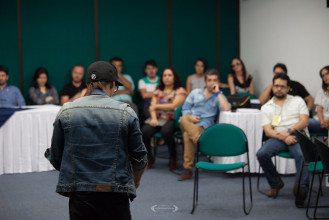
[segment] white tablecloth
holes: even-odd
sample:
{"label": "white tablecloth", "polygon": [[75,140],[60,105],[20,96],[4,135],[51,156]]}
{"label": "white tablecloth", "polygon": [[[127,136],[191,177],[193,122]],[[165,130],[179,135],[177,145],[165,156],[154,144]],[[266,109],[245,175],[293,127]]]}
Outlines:
{"label": "white tablecloth", "polygon": [[[231,112],[229,111],[220,113],[219,123],[226,123],[235,125],[243,130],[247,136],[249,148],[250,172],[254,173],[258,173],[259,164],[256,156],[257,150],[261,147],[262,143],[262,136],[263,130],[261,124],[261,114],[260,110],[256,109],[237,109],[237,112]],[[289,159],[277,158],[277,169],[279,173],[284,174],[296,173],[295,162],[293,159]],[[247,154],[235,157],[213,157],[213,161],[216,163],[230,163],[246,161],[246,155]]]}
{"label": "white tablecloth", "polygon": [[13,114],[0,129],[0,174],[22,173],[29,172],[36,172],[52,170],[54,169],[47,159],[45,159],[44,154],[46,148],[50,147],[53,128],[53,123],[60,108],[59,106],[51,105],[45,105],[41,106],[31,106],[29,110],[18,111]]}

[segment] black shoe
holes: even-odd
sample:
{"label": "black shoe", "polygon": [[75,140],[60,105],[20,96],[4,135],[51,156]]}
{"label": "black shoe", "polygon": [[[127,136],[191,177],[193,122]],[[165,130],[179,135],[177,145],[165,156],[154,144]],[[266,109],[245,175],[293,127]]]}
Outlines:
{"label": "black shoe", "polygon": [[284,184],[282,180],[277,187],[273,188],[270,189],[266,194],[268,197],[275,198],[278,196],[279,192],[284,186]]}
{"label": "black shoe", "polygon": [[[294,186],[293,191],[294,196],[296,197],[296,201],[295,202],[297,206],[301,206],[303,205],[306,198],[306,193],[302,186],[298,183],[297,182]],[[299,186],[299,190],[298,192],[298,188]]]}

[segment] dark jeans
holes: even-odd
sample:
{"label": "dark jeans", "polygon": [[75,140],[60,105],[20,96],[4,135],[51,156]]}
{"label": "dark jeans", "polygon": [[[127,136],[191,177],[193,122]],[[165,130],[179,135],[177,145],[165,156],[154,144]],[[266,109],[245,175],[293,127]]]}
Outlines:
{"label": "dark jeans", "polygon": [[149,109],[150,105],[145,105],[143,108],[143,112],[145,120],[146,119],[150,117],[150,114]]}
{"label": "dark jeans", "polygon": [[299,143],[287,146],[283,141],[273,138],[268,139],[258,151],[256,155],[259,162],[264,172],[264,174],[271,188],[276,188],[281,181],[281,179],[278,173],[275,168],[271,158],[278,153],[284,151],[289,151],[293,157],[294,157],[297,171],[295,182],[296,184],[299,180],[300,175],[302,172],[301,181],[301,185],[307,194],[309,187],[309,175],[307,169],[307,167],[303,166],[303,154],[300,147]]}
{"label": "dark jeans", "polygon": [[310,133],[326,133],[329,131],[325,128],[321,128],[321,124],[320,121],[313,118],[309,118],[309,122],[308,129]]}
{"label": "dark jeans", "polygon": [[175,130],[174,125],[174,120],[168,120],[162,127],[158,126],[157,127],[153,127],[148,124],[145,124],[142,128],[143,137],[143,141],[147,149],[148,153],[148,158],[153,157],[151,149],[150,141],[152,136],[157,132],[160,132],[165,142],[168,146],[169,155],[171,159],[175,159],[176,157],[176,150],[174,142],[173,134]]}
{"label": "dark jeans", "polygon": [[69,208],[70,220],[111,220],[109,219],[118,220],[116,219],[125,220],[131,220],[130,208],[128,195],[123,193],[99,192],[74,192],[70,194],[69,204]]}

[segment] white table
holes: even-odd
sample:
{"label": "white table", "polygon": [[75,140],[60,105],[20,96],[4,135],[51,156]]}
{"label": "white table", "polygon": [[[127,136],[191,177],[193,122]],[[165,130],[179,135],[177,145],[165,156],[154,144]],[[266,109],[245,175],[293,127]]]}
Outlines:
{"label": "white table", "polygon": [[[236,113],[228,111],[220,113],[219,122],[217,123],[226,123],[235,125],[243,130],[247,136],[249,149],[250,168],[250,172],[257,173],[259,168],[259,164],[256,156],[257,150],[261,147],[262,143],[262,136],[263,130],[261,124],[261,114],[260,110],[256,109],[237,109]],[[277,157],[277,169],[279,173],[284,174],[289,174],[296,173],[295,161],[292,159],[286,159]],[[214,163],[230,163],[246,161],[246,154],[240,156],[234,157],[213,157]]]}
{"label": "white table", "polygon": [[0,174],[9,174],[16,173],[35,172],[46,171],[54,169],[47,159],[45,159],[44,154],[46,148],[50,147],[53,128],[53,123],[60,108],[60,106],[50,105],[44,105],[40,106],[29,106],[30,109],[16,112],[10,117],[0,129]]}

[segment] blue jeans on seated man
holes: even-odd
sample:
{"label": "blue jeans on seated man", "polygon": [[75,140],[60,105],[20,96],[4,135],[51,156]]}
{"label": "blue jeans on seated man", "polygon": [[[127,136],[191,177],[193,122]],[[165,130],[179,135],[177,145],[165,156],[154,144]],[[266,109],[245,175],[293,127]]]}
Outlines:
{"label": "blue jeans on seated man", "polygon": [[296,176],[295,183],[299,182],[300,173],[302,172],[301,181],[300,183],[306,194],[307,194],[309,187],[309,176],[306,165],[303,168],[303,155],[299,143],[292,145],[286,145],[283,141],[273,138],[269,138],[258,151],[256,155],[259,162],[264,172],[264,174],[271,188],[277,188],[281,180],[280,176],[276,170],[271,158],[278,153],[284,151],[289,151],[295,160],[297,172]]}
{"label": "blue jeans on seated man", "polygon": [[321,128],[321,125],[320,120],[318,120],[314,118],[309,118],[309,122],[308,129],[310,133],[322,133],[320,134],[324,133],[327,134],[328,132],[329,131],[325,128]]}

